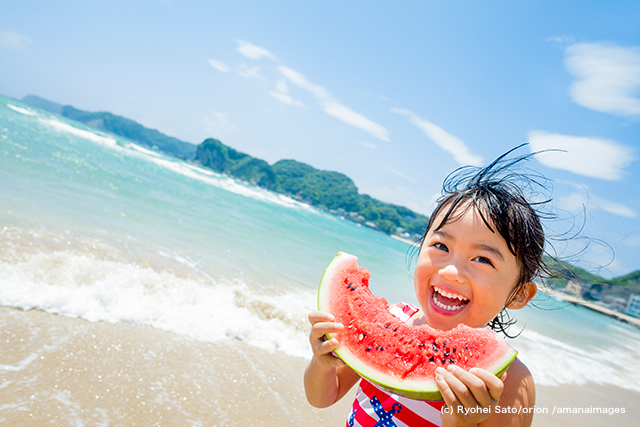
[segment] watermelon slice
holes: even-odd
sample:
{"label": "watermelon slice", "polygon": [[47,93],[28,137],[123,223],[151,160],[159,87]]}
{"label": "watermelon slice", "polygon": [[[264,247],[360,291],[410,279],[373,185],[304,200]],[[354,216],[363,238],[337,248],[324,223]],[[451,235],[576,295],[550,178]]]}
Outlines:
{"label": "watermelon slice", "polygon": [[370,272],[359,265],[355,256],[339,252],[324,272],[318,292],[318,310],[333,314],[337,322],[342,323],[345,327],[340,333],[329,335],[340,340],[335,353],[349,366],[361,376],[390,392],[418,400],[443,400],[435,381],[435,369],[453,364],[467,370],[473,367],[478,367],[500,376],[515,358],[517,353],[508,343],[489,328],[472,328],[462,325],[448,331],[437,330],[426,325],[409,326],[391,313],[387,301],[372,294],[368,287]]}

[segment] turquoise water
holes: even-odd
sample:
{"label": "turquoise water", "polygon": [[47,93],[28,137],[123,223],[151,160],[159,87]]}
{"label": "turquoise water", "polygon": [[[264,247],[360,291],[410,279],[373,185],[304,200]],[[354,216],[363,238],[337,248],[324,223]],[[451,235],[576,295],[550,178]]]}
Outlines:
{"label": "turquoise water", "polygon": [[[5,97],[0,97],[0,238],[0,304],[27,309],[35,308],[62,315],[84,318],[88,320],[144,324],[209,341],[237,338],[255,346],[308,358],[306,314],[315,307],[315,291],[325,266],[339,250],[360,256],[360,264],[372,270],[372,291],[390,300],[415,302],[411,273],[406,261],[410,246],[378,232],[320,212],[288,198],[253,187],[183,161],[144,148]],[[540,384],[596,382],[613,384],[640,391],[640,337],[639,330],[577,307],[548,310],[559,305],[541,301],[542,309],[525,309],[515,313],[525,329],[513,344]]]}

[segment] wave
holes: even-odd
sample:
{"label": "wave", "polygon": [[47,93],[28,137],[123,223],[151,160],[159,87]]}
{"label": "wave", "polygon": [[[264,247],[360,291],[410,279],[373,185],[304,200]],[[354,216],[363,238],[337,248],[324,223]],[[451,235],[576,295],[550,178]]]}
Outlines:
{"label": "wave", "polygon": [[[228,339],[240,339],[251,345],[271,351],[278,350],[295,357],[308,357],[307,327],[306,314],[313,309],[315,297],[311,292],[251,288],[239,278],[221,281],[199,277],[184,277],[169,271],[163,271],[118,259],[112,255],[102,257],[90,252],[55,249],[51,251],[30,250],[26,252],[15,246],[16,253],[3,252],[0,263],[0,304],[25,310],[36,309],[64,316],[80,318],[90,321],[121,322],[151,326],[200,340],[212,342]],[[176,261],[188,266],[194,264],[179,255]]]}
{"label": "wave", "polygon": [[10,104],[7,103],[6,105],[11,109],[19,113],[30,116],[34,116],[38,114],[37,113],[29,109],[23,108]]}
{"label": "wave", "polygon": [[163,169],[236,194],[256,200],[284,207],[303,210],[315,213],[320,213],[309,205],[297,201],[287,196],[234,180],[233,178],[225,176],[191,163],[148,149],[129,141],[114,137],[96,130],[80,128],[49,114],[40,114],[33,110],[20,107],[7,103],[6,105],[13,110],[22,114],[35,117],[38,121],[56,132],[79,138],[98,144],[111,150],[155,164]]}
{"label": "wave", "polygon": [[537,384],[549,386],[557,386],[563,384],[586,384],[590,382],[601,384],[611,384],[623,388],[640,392],[640,374],[636,368],[638,364],[638,354],[640,343],[636,343],[635,348],[630,351],[621,346],[606,348],[599,347],[585,348],[580,348],[530,330],[524,330],[522,334],[516,339],[514,345],[520,352],[518,356],[530,370]]}

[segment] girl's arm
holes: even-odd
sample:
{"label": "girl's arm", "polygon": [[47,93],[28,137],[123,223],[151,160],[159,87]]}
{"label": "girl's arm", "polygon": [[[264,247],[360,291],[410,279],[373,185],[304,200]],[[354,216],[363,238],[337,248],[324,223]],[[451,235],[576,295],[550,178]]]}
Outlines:
{"label": "girl's arm", "polygon": [[464,426],[495,427],[527,427],[531,425],[535,400],[535,386],[529,371],[517,358],[505,374],[499,379],[494,375],[481,369],[473,368],[469,371],[454,367],[448,372],[438,367],[439,379],[437,378],[439,388],[447,405],[442,411],[443,427]]}
{"label": "girl's arm", "polygon": [[[504,389],[498,405],[501,411],[496,413],[484,422],[479,424],[480,427],[492,427],[496,426],[513,427],[528,427],[532,424],[535,401],[535,385],[530,372],[526,366],[517,358],[509,368],[507,377],[504,382]],[[511,413],[510,410],[516,411],[520,410],[520,413]]]}
{"label": "girl's arm", "polygon": [[313,352],[313,357],[305,371],[304,380],[305,392],[310,405],[320,408],[331,406],[345,395],[355,384],[360,379],[358,375],[338,358],[332,355],[333,350],[337,347],[338,341],[334,338],[330,340],[325,339],[326,333],[336,333],[343,329],[343,324],[335,323],[333,315],[327,313],[311,312],[309,318],[312,328],[309,338]]}

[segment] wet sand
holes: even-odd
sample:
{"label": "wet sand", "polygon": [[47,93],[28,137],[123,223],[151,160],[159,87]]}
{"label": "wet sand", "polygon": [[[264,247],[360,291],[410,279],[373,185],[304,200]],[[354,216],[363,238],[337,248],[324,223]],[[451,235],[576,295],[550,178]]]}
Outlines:
{"label": "wet sand", "polygon": [[[125,324],[94,323],[45,313],[0,307],[0,425],[15,426],[73,425],[78,426],[248,426],[344,426],[352,395],[328,409],[320,410],[310,407],[303,395],[302,374],[307,361],[277,352],[271,353],[247,345],[237,340],[213,344],[190,339],[154,328]],[[547,409],[547,413],[538,413],[534,418],[534,426],[636,426],[640,415],[640,394],[609,386],[586,386],[538,387],[537,410]],[[552,414],[553,406],[576,408],[603,407],[624,408],[625,414]]]}
{"label": "wet sand", "polygon": [[126,426],[281,426],[286,425],[343,426],[350,402],[345,401],[327,410],[316,410],[307,403],[303,393],[302,376],[306,361],[279,353],[272,354],[235,340],[220,344],[201,342],[149,327],[126,324],[93,323],[32,310],[27,312],[8,308],[0,308],[0,340],[2,347],[0,358],[0,425],[15,426]]}

